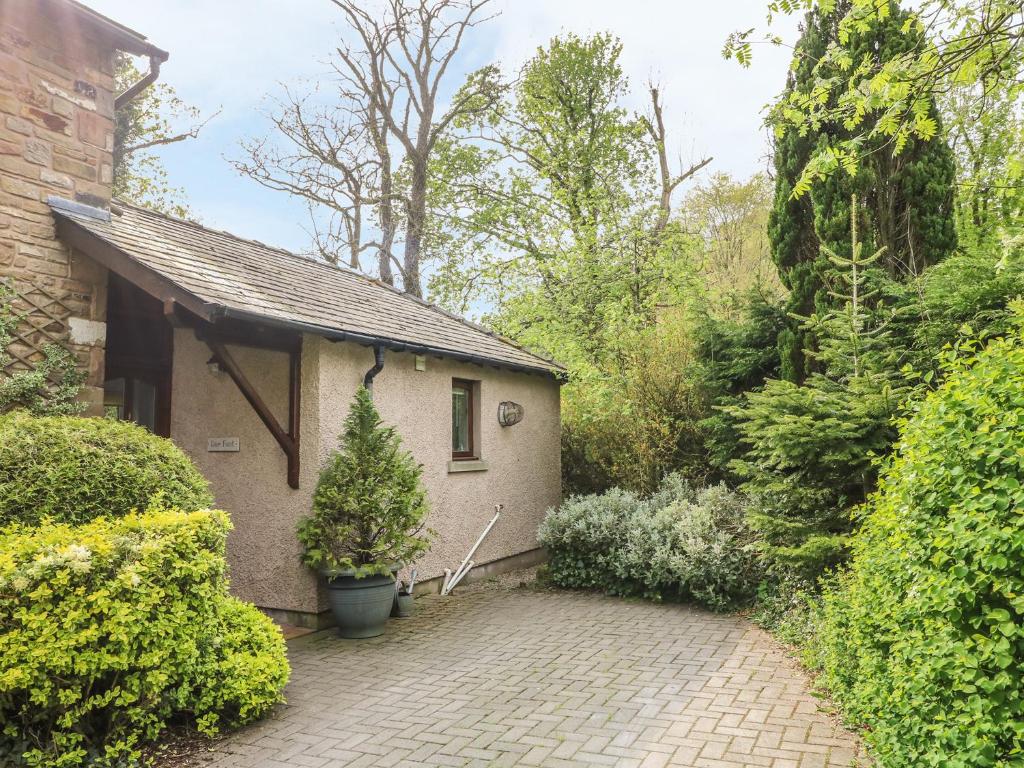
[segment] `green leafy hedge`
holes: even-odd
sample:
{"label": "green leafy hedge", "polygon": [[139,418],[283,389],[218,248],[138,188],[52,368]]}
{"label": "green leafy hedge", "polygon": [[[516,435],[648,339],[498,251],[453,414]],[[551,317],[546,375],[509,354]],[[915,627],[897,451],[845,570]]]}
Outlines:
{"label": "green leafy hedge", "polygon": [[823,671],[822,680],[853,721],[864,726],[881,763],[890,768],[933,766],[1020,766],[1024,761],[1024,523],[1024,350],[1020,339],[995,341],[974,359],[950,370],[947,381],[902,422],[896,454],[884,469],[878,492],[868,501],[865,523],[855,538],[851,568],[826,591],[811,652]]}
{"label": "green leafy hedge", "polygon": [[559,507],[548,511],[538,536],[549,553],[548,573],[553,584],[571,588],[594,588],[618,595],[638,595],[653,599],[693,599],[712,608],[724,608],[752,597],[761,576],[760,561],[753,549],[751,535],[745,523],[746,503],[743,497],[721,485],[694,491],[677,475],[670,475],[652,497],[646,500],[618,488],[601,495],[571,497]]}
{"label": "green leafy hedge", "polygon": [[0,532],[0,764],[53,768],[127,765],[137,760],[140,747],[157,736],[173,715],[188,715],[205,733],[257,718],[278,702],[289,672],[281,632],[255,608],[228,596],[224,547],[230,524],[225,513],[150,510],[116,519],[100,518],[77,527],[65,524],[9,525]]}
{"label": "green leafy hedge", "polygon": [[148,507],[155,494],[162,493],[162,505],[188,511],[209,508],[213,502],[207,482],[184,453],[170,441],[153,435],[143,428],[130,423],[103,419],[60,416],[33,417],[23,412],[14,412],[0,417],[0,524],[11,522],[37,523],[45,517],[68,523],[84,522],[100,515],[119,516]]}

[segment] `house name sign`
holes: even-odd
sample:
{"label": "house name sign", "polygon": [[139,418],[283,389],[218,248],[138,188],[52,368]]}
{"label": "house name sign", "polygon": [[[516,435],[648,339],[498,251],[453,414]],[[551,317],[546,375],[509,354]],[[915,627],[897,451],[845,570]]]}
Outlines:
{"label": "house name sign", "polygon": [[216,438],[208,438],[208,452],[240,452],[240,439],[237,437],[218,437]]}

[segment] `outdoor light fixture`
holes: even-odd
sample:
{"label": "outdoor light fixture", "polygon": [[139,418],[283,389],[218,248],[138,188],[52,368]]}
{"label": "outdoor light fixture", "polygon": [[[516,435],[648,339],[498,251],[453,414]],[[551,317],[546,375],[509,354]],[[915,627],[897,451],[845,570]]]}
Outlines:
{"label": "outdoor light fixture", "polygon": [[521,405],[511,401],[502,401],[498,407],[498,422],[503,427],[511,426],[517,424],[523,419],[524,413],[524,409]]}
{"label": "outdoor light fixture", "polygon": [[216,375],[222,373],[223,369],[221,365],[216,356],[211,356],[207,363],[207,367],[211,374]]}

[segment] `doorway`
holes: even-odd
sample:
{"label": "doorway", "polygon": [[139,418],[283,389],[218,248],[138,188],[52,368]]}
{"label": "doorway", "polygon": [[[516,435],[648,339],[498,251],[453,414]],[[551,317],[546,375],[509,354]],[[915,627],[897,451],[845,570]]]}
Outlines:
{"label": "doorway", "polygon": [[145,293],[117,275],[110,272],[107,301],[107,336],[105,360],[104,408],[107,417],[135,422],[157,435],[169,438],[173,349],[173,329],[165,317],[161,302]]}

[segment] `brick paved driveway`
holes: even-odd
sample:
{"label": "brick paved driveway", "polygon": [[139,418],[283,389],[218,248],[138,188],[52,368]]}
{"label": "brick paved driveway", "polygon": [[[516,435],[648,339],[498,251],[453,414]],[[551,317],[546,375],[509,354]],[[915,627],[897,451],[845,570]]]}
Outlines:
{"label": "brick paved driveway", "polygon": [[851,765],[857,742],[817,710],[801,673],[764,634],[744,620],[680,606],[632,602],[585,594],[491,587],[470,586],[451,598],[419,598],[416,618],[391,622],[384,637],[362,641],[342,641],[328,632],[299,638],[289,645],[293,676],[287,691],[288,702],[274,717],[240,732],[220,744],[213,766],[256,768],[287,766],[639,766],[769,766],[776,768]]}

